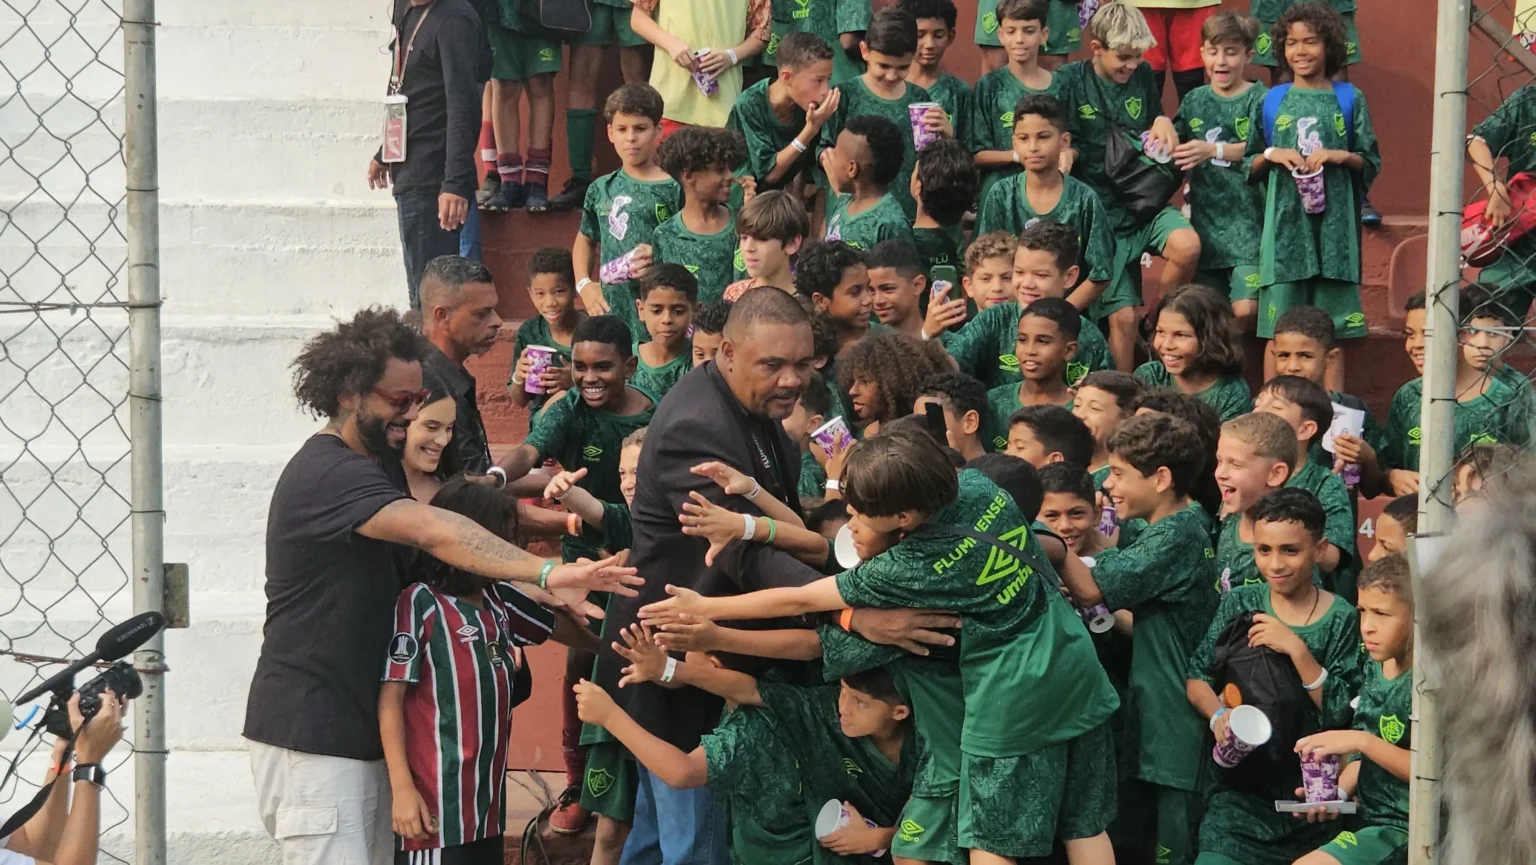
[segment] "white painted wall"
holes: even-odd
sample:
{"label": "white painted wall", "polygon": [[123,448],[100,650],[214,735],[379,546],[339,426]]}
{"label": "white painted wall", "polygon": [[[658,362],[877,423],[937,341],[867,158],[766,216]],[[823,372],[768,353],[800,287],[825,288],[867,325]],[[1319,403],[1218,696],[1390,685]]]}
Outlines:
{"label": "white painted wall", "polygon": [[[279,469],[317,424],[296,411],[287,367],[305,338],[367,304],[404,304],[405,291],[391,196],[366,189],[365,167],[374,149],[387,62],[389,0],[161,0],[158,5],[164,338],[166,558],[191,563],[193,626],[167,638],[171,862],[276,863],[276,850],[257,822],[248,763],[239,734],[261,631],[265,513]],[[82,377],[54,348],[59,338],[22,315],[0,316],[0,335],[8,354],[0,366],[0,469],[15,497],[0,495],[0,555],[12,574],[41,570],[23,586],[0,578],[0,631],[21,650],[61,654],[68,646],[41,622],[69,637],[93,639],[98,603],[118,619],[131,609],[125,577],[82,523],[69,529],[76,506],[60,490],[93,490],[96,476],[73,452],[74,435],[48,428],[48,401],[59,401]],[[64,150],[41,136],[0,164],[0,208],[12,214],[8,231],[0,215],[0,268],[24,297],[58,280],[23,233],[39,238],[58,212],[20,168],[46,173],[43,186],[54,199],[71,200],[85,183],[70,162],[48,171]],[[48,120],[54,129],[88,121],[98,109],[115,131],[122,128],[121,82],[105,65],[120,69],[122,53],[100,11],[87,11],[71,38],[51,48],[54,62],[72,71],[76,99],[63,99]],[[100,128],[69,139],[73,152],[104,167],[90,173],[91,189],[71,211],[86,230],[49,233],[38,245],[54,261],[78,261],[93,242],[106,260],[121,260],[123,240],[105,229],[123,183],[111,136]],[[127,385],[120,321],[104,313],[105,333],[60,310],[46,319],[56,332],[70,332],[71,358],[91,355],[103,361],[88,372],[92,385],[120,402]],[[125,495],[127,466],[115,421],[127,429],[126,408],[87,394],[61,402],[60,420],[90,430],[85,449]],[[33,105],[64,97],[63,77],[40,72],[19,87]],[[68,528],[67,543],[53,548],[83,572],[87,596],[62,569],[44,567],[49,535]],[[63,33],[66,18],[52,0],[42,0],[25,24],[39,34]],[[42,57],[24,38],[0,46],[0,61],[13,70]],[[106,279],[105,269],[86,267],[67,279],[81,294]],[[0,108],[0,139],[8,143],[29,117]],[[0,660],[0,691],[14,695],[25,671]],[[0,4],[0,39],[22,25],[14,5]],[[111,779],[119,799],[131,805],[132,775],[125,767]],[[122,563],[129,561],[125,529],[105,541]],[[127,511],[125,502],[103,499],[87,505],[101,515]],[[126,854],[132,836],[109,834],[108,850]],[[85,41],[100,46],[101,64],[93,64]],[[107,807],[107,822],[124,815]]]}

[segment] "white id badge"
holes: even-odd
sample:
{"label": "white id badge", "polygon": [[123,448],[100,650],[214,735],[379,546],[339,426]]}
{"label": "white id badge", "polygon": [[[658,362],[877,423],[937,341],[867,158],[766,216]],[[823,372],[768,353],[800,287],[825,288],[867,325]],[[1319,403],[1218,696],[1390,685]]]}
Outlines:
{"label": "white id badge", "polygon": [[385,112],[382,148],[382,162],[386,164],[403,163],[406,157],[407,113],[408,98],[402,94],[387,95],[384,101]]}

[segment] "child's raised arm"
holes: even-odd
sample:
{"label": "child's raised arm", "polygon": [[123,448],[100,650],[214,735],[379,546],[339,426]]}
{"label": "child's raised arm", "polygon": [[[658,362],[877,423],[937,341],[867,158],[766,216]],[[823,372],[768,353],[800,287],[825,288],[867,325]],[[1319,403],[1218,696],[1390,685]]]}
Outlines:
{"label": "child's raised arm", "polygon": [[586,490],[577,486],[578,482],[586,476],[588,470],[583,467],[573,472],[563,471],[554,476],[547,485],[543,494],[545,498],[558,501],[570,512],[577,515],[582,521],[600,530],[604,525],[604,512],[603,503]]}
{"label": "child's raised arm", "polygon": [[664,625],[653,637],[664,648],[670,651],[689,652],[719,652],[782,660],[812,660],[822,657],[821,643],[817,631],[801,628],[773,630],[748,630],[722,627],[706,619],[701,619],[684,614]]}
{"label": "child's raised arm", "polygon": [[612,643],[616,653],[630,662],[624,669],[618,687],[654,681],[667,689],[694,686],[738,705],[763,706],[756,678],[740,672],[716,668],[707,664],[682,661],[672,658],[654,641],[648,628],[632,625],[620,632],[622,642]]}
{"label": "child's raised arm", "polygon": [[640,619],[654,625],[674,620],[682,613],[714,620],[747,620],[788,617],[844,609],[849,606],[840,594],[835,577],[827,577],[803,586],[772,588],[729,597],[705,597],[690,589],[668,584],[666,590],[671,598],[641,607]]}
{"label": "child's raised arm", "polygon": [[582,721],[605,728],[649,771],[673,789],[690,789],[705,786],[708,781],[707,760],[702,746],[686,753],[648,732],[617,706],[604,690],[586,679],[574,686],[579,716]]}
{"label": "child's raised arm", "polygon": [[[795,524],[784,524],[768,517],[754,518],[733,512],[710,501],[696,490],[682,505],[683,512],[679,517],[684,534],[706,538],[711,542],[704,559],[706,566],[713,565],[715,558],[731,541],[740,540],[770,544],[817,568],[828,562],[831,544],[820,535]],[[763,493],[758,498],[777,505],[775,500]]]}

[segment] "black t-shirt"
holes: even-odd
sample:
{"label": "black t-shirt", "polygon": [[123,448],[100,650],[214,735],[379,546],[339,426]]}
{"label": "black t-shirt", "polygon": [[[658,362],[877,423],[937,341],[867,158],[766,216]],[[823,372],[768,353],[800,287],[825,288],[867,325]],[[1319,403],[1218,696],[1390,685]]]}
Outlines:
{"label": "black t-shirt", "polygon": [[406,478],[397,459],[387,456],[376,462],[353,451],[337,436],[322,433],[311,437],[285,467],[274,490],[268,517],[266,547],[266,584],[267,610],[263,643],[249,694],[244,734],[250,740],[296,751],[361,760],[379,760],[383,756],[378,726],[377,703],[396,601],[403,588],[403,563],[409,552],[405,547],[364,537],[355,531],[386,505],[408,497]]}

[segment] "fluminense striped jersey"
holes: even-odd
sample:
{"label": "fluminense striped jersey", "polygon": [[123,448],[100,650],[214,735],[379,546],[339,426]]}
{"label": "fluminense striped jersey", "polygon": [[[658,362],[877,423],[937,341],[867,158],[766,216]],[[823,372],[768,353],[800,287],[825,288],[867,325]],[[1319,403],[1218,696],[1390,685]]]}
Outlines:
{"label": "fluminense striped jersey", "polygon": [[511,649],[544,642],[555,627],[554,614],[506,584],[495,584],[482,592],[480,608],[418,582],[405,589],[397,603],[395,633],[391,640],[383,681],[408,683],[404,712],[407,757],[414,783],[439,823],[439,832],[423,841],[402,840],[406,851],[456,846],[501,834],[503,780],[507,766],[515,666]]}

